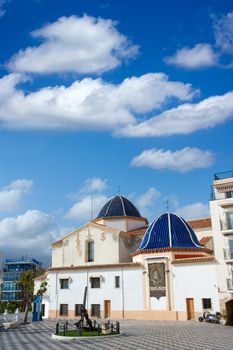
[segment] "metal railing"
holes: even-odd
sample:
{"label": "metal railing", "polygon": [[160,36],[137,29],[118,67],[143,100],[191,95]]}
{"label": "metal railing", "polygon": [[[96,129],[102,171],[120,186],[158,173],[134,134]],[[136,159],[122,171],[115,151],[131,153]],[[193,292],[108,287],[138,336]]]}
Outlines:
{"label": "metal railing", "polygon": [[220,180],[233,177],[233,170],[228,171],[216,173],[214,175],[214,180]]}
{"label": "metal railing", "polygon": [[[63,322],[61,321],[56,323],[56,327],[55,334],[57,335],[61,335],[65,336],[69,335],[70,331],[71,332],[73,337],[76,331],[76,336],[85,336],[85,331],[87,332],[91,332],[91,329],[87,326],[83,326],[82,322],[77,322],[73,324],[72,324],[67,321]],[[96,336],[100,336],[103,334],[120,334],[120,323],[117,321],[114,323],[109,320],[103,324],[99,323],[95,320],[94,319],[92,327],[92,331],[96,332]]]}
{"label": "metal railing", "polygon": [[228,249],[224,249],[224,259],[227,260],[233,260],[233,251],[232,251]]}
{"label": "metal railing", "polygon": [[233,221],[229,221],[231,220],[226,221],[220,220],[220,224],[221,228],[222,231],[231,230],[233,230]]}
{"label": "metal railing", "polygon": [[227,279],[227,286],[228,290],[233,290],[233,281],[231,279]]}

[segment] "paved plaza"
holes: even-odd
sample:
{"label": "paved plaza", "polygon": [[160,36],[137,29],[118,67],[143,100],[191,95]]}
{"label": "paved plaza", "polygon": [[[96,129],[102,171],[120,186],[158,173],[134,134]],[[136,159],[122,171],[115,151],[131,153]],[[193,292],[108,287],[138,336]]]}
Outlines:
{"label": "paved plaza", "polygon": [[107,350],[112,349],[137,349],[180,350],[200,349],[209,350],[233,350],[233,327],[218,325],[201,323],[193,321],[180,322],[164,321],[151,321],[127,320],[121,321],[121,329],[122,335],[110,338],[106,337],[102,338],[77,340],[70,342],[51,340],[51,334],[55,329],[55,320],[51,321],[45,321],[36,323],[32,323],[14,330],[8,330],[0,331],[0,350],[31,350],[35,349],[41,350],[74,349],[85,350],[90,349],[94,350],[99,349]]}

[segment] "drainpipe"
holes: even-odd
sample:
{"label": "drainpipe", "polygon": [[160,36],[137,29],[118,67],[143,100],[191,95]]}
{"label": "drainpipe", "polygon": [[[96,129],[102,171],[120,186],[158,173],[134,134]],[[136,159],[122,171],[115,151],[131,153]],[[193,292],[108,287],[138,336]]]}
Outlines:
{"label": "drainpipe", "polygon": [[58,310],[58,274],[56,271],[56,319],[58,316],[57,314]]}
{"label": "drainpipe", "polygon": [[124,308],[125,308],[124,291],[124,282],[123,271],[123,267],[121,270],[121,275],[122,279],[121,277],[122,283],[122,317],[124,320],[125,316],[125,312]]}
{"label": "drainpipe", "polygon": [[86,284],[87,288],[86,303],[86,308],[89,314],[88,304],[89,306],[88,302],[89,288],[89,272],[87,269],[87,276],[86,281],[87,279]]}

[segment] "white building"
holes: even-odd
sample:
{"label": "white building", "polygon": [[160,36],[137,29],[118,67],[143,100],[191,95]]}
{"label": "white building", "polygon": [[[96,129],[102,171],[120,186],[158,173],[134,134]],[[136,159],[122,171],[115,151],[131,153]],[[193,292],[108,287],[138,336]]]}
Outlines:
{"label": "white building", "polygon": [[[166,212],[148,226],[147,219],[143,218],[131,202],[122,196],[115,196],[101,210],[97,218],[78,229],[53,244],[52,261],[52,267],[48,269],[46,277],[49,287],[47,292],[43,299],[45,316],[54,317],[74,317],[79,316],[80,306],[83,300],[84,287],[88,286],[87,301],[87,308],[91,317],[116,318],[159,319],[182,320],[197,318],[205,310],[219,311],[219,297],[218,264],[212,251],[211,232],[209,219],[203,219],[199,234],[204,239],[206,246],[201,245],[191,227],[178,215]],[[41,279],[36,279],[36,288],[38,288]]]}

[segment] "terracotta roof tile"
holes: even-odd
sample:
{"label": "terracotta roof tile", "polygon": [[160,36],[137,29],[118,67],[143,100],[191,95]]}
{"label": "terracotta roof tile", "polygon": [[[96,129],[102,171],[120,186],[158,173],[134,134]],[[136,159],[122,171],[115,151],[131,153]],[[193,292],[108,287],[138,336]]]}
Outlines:
{"label": "terracotta roof tile", "polygon": [[211,228],[212,227],[211,218],[203,218],[201,219],[196,219],[187,221],[187,222],[194,230],[197,229]]}
{"label": "terracotta roof tile", "polygon": [[204,257],[204,256],[202,257],[193,258],[181,259],[176,259],[172,261],[172,264],[176,264],[191,263],[195,263],[204,262],[215,261],[215,257],[213,256],[208,256]]}
{"label": "terracotta roof tile", "polygon": [[205,236],[201,238],[200,242],[202,245],[206,245],[212,238],[211,236]]}

